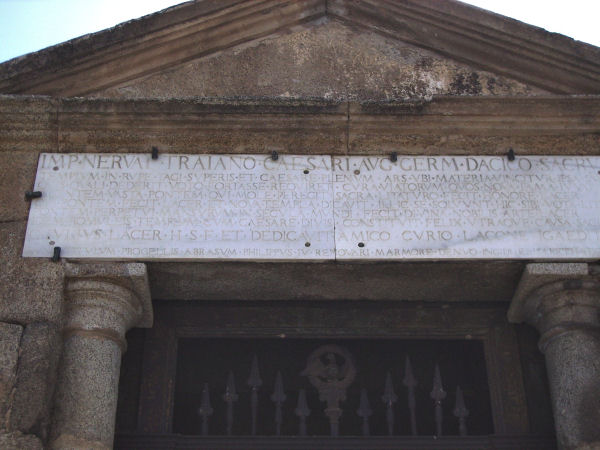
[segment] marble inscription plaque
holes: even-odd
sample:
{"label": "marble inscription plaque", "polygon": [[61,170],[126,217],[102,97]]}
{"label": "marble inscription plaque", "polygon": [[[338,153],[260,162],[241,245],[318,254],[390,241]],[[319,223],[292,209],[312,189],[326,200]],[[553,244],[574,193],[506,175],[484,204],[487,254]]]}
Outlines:
{"label": "marble inscription plaque", "polygon": [[517,157],[513,162],[504,157],[399,157],[396,162],[377,157],[351,157],[334,160],[334,206],[336,229],[336,259],[414,259],[594,259],[600,257],[600,157]]}
{"label": "marble inscription plaque", "polygon": [[60,246],[64,257],[97,259],[248,260],[388,260],[460,259],[506,259],[587,260],[600,258],[600,157],[519,156],[513,162],[504,157],[454,156],[421,157],[401,156],[394,163],[386,156],[349,157],[281,155],[276,162],[266,155],[162,155],[154,161],[149,154],[41,154],[34,190],[43,191],[43,197],[32,201],[23,256],[50,257],[54,246]]}
{"label": "marble inscription plaque", "polygon": [[276,161],[265,155],[161,155],[156,161],[148,154],[41,154],[34,189],[43,192],[43,197],[32,201],[23,256],[50,256],[55,245],[61,247],[61,255],[67,258],[122,259],[156,259],[321,260],[334,258],[334,235],[331,172],[331,158],[283,155]]}

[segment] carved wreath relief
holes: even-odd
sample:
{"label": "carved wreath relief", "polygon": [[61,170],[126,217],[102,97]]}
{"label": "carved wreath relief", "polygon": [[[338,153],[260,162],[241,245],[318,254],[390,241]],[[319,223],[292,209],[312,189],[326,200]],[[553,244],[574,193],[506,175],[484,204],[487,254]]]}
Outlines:
{"label": "carved wreath relief", "polygon": [[318,391],[320,400],[326,402],[327,405],[324,411],[330,422],[331,436],[338,436],[339,432],[339,421],[342,414],[340,403],[346,399],[346,390],[351,385],[355,378],[356,374],[356,368],[353,357],[349,351],[337,345],[330,344],[322,346],[309,355],[307,362],[307,366],[300,375],[307,376],[310,382]]}

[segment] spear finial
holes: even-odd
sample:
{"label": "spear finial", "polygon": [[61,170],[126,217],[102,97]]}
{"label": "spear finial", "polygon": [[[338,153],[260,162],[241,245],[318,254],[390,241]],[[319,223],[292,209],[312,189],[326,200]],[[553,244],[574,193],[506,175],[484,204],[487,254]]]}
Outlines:
{"label": "spear finial", "polygon": [[282,413],[282,404],[287,398],[284,391],[281,372],[278,370],[276,377],[274,391],[270,398],[275,404],[276,408],[275,415],[276,431],[276,435],[281,435]]}
{"label": "spear finial", "polygon": [[357,411],[357,415],[363,419],[363,436],[370,436],[369,418],[373,413],[369,403],[367,391],[363,388],[361,391],[360,402],[359,407]]}
{"label": "spear finial", "polygon": [[198,410],[198,415],[202,417],[202,435],[208,435],[208,419],[213,413],[213,409],[210,402],[210,397],[208,383],[205,383],[202,391],[201,398],[201,402],[200,406]]}
{"label": "spear finial", "polygon": [[431,398],[434,400],[435,410],[436,436],[442,436],[442,427],[443,413],[441,404],[443,399],[445,399],[447,394],[443,389],[439,366],[436,362],[433,384],[433,388],[430,394]]}
{"label": "spear finial", "polygon": [[461,386],[457,386],[456,393],[456,399],[455,406],[453,412],[454,416],[459,419],[459,432],[461,436],[466,436],[467,434],[466,419],[469,415],[469,411],[466,407],[464,400],[463,393],[460,387]]}
{"label": "spear finial", "polygon": [[263,382],[260,376],[258,365],[258,360],[256,355],[254,355],[251,366],[250,374],[247,383],[251,388],[251,418],[252,422],[251,431],[252,435],[256,435],[257,429],[257,420],[258,398],[258,391]]}
{"label": "spear finial", "polygon": [[299,391],[297,407],[295,408],[294,413],[298,416],[300,420],[299,427],[299,436],[306,436],[306,419],[310,414],[310,410],[307,403],[305,391],[303,388]]}
{"label": "spear finial", "polygon": [[254,355],[251,366],[250,374],[247,383],[253,390],[259,388],[263,383],[259,373],[258,360],[256,355]]}
{"label": "spear finial", "polygon": [[395,394],[391,376],[391,374],[388,370],[386,377],[384,392],[382,399],[386,406],[386,415],[388,430],[388,435],[393,435],[394,415],[393,409],[393,405],[397,400],[397,395]]}
{"label": "spear finial", "polygon": [[239,396],[237,395],[235,385],[234,376],[231,370],[228,375],[227,383],[225,392],[223,396],[224,401],[227,403],[226,428],[227,435],[232,435],[233,417],[233,403],[238,401]]}
{"label": "spear finial", "polygon": [[410,414],[411,426],[411,431],[412,435],[417,435],[416,412],[416,408],[415,389],[418,384],[414,376],[411,363],[408,354],[405,359],[405,374],[403,380],[403,384],[407,387],[408,391],[408,406]]}
{"label": "spear finial", "polygon": [[409,358],[407,354],[405,361],[405,374],[403,380],[403,384],[407,387],[416,387],[418,383],[417,382],[415,377],[414,376],[411,363]]}

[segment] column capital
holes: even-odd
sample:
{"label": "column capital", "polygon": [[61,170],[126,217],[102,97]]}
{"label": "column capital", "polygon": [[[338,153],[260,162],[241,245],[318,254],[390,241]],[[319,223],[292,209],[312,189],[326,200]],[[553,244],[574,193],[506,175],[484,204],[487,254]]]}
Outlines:
{"label": "column capital", "polygon": [[543,352],[546,342],[556,336],[571,331],[600,331],[600,321],[598,313],[600,309],[600,280],[594,267],[586,263],[533,263],[527,265],[511,303],[508,313],[509,322],[518,323],[525,322],[537,328],[541,335],[540,347]]}
{"label": "column capital", "polygon": [[124,350],[125,346],[125,334],[131,327],[151,327],[153,318],[151,298],[146,267],[144,263],[65,263],[65,313],[64,330],[66,335],[77,334],[116,341]]}

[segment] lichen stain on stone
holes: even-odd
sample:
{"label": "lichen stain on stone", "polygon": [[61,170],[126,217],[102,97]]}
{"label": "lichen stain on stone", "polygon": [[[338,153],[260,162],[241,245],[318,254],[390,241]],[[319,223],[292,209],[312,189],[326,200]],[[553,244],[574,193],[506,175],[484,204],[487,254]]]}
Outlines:
{"label": "lichen stain on stone", "polygon": [[95,97],[156,98],[189,97],[288,97],[295,98],[318,97],[339,100],[395,100],[428,99],[435,95],[528,95],[545,93],[540,89],[532,88],[517,81],[473,68],[446,58],[429,51],[367,31],[350,28],[335,21],[320,21],[286,34],[280,34],[228,49],[131,82],[96,93]]}

